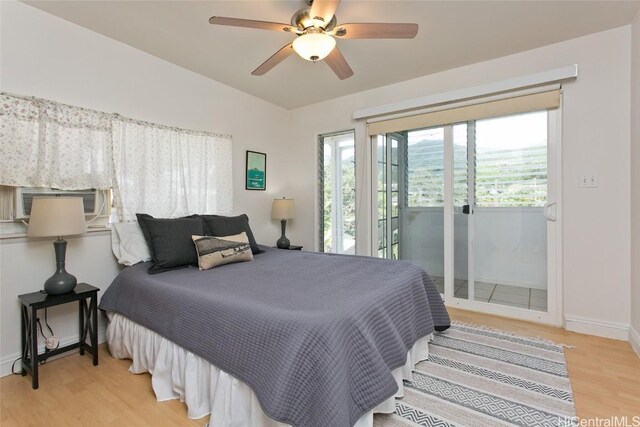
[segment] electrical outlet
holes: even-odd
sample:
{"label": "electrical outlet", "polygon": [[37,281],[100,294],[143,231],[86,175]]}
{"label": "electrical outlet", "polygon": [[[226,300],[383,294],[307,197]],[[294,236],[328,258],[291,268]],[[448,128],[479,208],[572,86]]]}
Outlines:
{"label": "electrical outlet", "polygon": [[582,174],[580,175],[579,186],[581,188],[597,188],[599,185],[599,180],[597,175],[595,174]]}
{"label": "electrical outlet", "polygon": [[50,350],[53,350],[57,348],[59,344],[59,337],[55,335],[52,336],[46,339],[45,347]]}

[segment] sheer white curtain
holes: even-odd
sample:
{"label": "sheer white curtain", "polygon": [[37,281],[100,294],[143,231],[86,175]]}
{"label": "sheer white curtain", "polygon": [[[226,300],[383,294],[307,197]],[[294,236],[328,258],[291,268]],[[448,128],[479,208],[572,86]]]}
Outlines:
{"label": "sheer white curtain", "polygon": [[114,205],[118,221],[133,221],[136,213],[146,213],[159,217],[177,217],[195,213],[229,214],[232,210],[232,149],[230,136],[167,127],[116,116],[113,120]]}
{"label": "sheer white curtain", "polygon": [[117,221],[135,221],[137,211],[160,217],[177,217],[194,213],[229,214],[232,210],[232,149],[230,136],[175,128],[129,119],[116,115],[62,104],[42,99],[12,95],[2,93],[0,99],[0,186],[23,187],[50,187],[65,190],[94,189],[113,189],[114,203],[113,219]]}
{"label": "sheer white curtain", "polygon": [[1,94],[0,99],[0,185],[38,187],[51,187],[66,190],[86,189],[90,188],[105,189],[111,188],[113,179],[111,131],[111,115],[95,111],[34,98],[24,98]]}

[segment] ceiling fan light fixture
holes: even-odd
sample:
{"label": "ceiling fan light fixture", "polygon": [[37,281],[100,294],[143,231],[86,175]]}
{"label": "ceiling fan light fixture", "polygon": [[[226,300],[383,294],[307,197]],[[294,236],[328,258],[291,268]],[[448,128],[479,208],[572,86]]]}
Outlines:
{"label": "ceiling fan light fixture", "polygon": [[315,62],[323,59],[331,53],[336,44],[335,38],[323,33],[308,33],[300,36],[293,41],[293,48],[299,56],[306,60]]}

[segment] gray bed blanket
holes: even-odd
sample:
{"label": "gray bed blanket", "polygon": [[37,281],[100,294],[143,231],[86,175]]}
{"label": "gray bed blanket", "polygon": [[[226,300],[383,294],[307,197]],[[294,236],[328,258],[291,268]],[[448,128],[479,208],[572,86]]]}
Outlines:
{"label": "gray bed blanket", "polygon": [[359,256],[335,255],[264,248],[267,252],[255,256],[254,261],[225,265],[204,272],[193,267],[152,275],[147,274],[148,264],[144,263],[124,269],[115,279],[101,299],[99,308],[119,313],[190,351],[249,385],[255,393],[265,413],[273,419],[296,426],[350,427],[365,413],[396,392],[397,386],[391,372],[405,363],[407,352],[418,339],[450,325],[450,319],[436,287],[423,269],[405,261],[392,261]]}

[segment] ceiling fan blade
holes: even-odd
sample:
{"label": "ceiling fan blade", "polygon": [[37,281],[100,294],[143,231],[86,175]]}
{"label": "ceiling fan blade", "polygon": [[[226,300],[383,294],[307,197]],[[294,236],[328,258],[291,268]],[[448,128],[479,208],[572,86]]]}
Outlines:
{"label": "ceiling fan blade", "polygon": [[292,44],[288,44],[279,50],[266,61],[253,71],[251,74],[255,76],[260,76],[265,74],[290,55],[294,52]]}
{"label": "ceiling fan blade", "polygon": [[346,79],[352,76],[354,73],[337,47],[335,47],[329,55],[325,59],[325,61],[338,77],[342,80]]}
{"label": "ceiling fan blade", "polygon": [[343,39],[410,39],[415,37],[418,31],[418,24],[412,23],[349,23],[336,26],[336,28],[330,32],[334,35]]}
{"label": "ceiling fan blade", "polygon": [[340,0],[313,0],[309,14],[311,18],[321,18],[327,25],[333,17],[338,6]]}
{"label": "ceiling fan blade", "polygon": [[263,21],[252,20],[233,18],[213,16],[209,19],[209,23],[216,25],[234,26],[235,27],[251,28],[274,31],[281,31],[298,33],[298,29],[288,24],[278,23]]}

